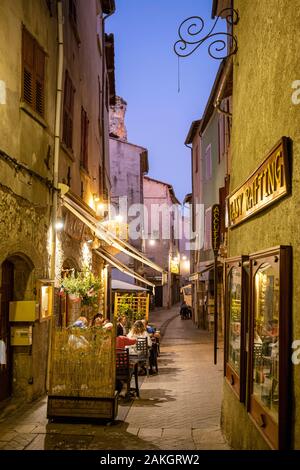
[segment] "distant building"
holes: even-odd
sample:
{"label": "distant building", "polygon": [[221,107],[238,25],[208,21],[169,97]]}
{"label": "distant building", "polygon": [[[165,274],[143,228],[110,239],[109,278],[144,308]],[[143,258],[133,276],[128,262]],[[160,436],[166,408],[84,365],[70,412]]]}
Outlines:
{"label": "distant building", "polygon": [[176,196],[173,187],[169,184],[146,176],[144,177],[145,229],[145,252],[148,258],[163,267],[168,274],[168,282],[162,286],[162,276],[158,276],[153,270],[146,268],[146,277],[156,284],[155,293],[155,298],[156,306],[169,308],[180,300],[180,268],[179,231],[180,219],[179,202]]}
{"label": "distant building", "polygon": [[[120,216],[120,227],[121,231],[120,236],[127,236],[129,243],[140,251],[143,251],[143,212],[135,212],[131,215],[130,208],[143,209],[144,198],[143,177],[148,171],[148,152],[145,148],[127,141],[127,135],[125,123],[126,103],[122,98],[117,97],[116,104],[110,108],[110,168],[111,190],[111,203],[116,212],[112,217]],[[143,274],[143,269],[139,261],[131,258],[122,253],[118,255],[118,259],[138,273]],[[114,279],[119,279],[128,282],[134,282],[128,275],[114,269],[112,275]],[[131,224],[140,215],[140,224]],[[128,224],[125,228],[124,224]]]}

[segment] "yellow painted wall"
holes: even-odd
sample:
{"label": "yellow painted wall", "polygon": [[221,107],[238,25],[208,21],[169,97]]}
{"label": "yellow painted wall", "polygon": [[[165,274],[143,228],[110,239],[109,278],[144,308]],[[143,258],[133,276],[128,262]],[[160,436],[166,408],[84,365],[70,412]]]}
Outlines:
{"label": "yellow painted wall", "polygon": [[[238,51],[234,59],[232,154],[232,166],[230,186],[231,192],[245,181],[281,137],[286,136],[293,140],[292,194],[229,232],[229,256],[251,253],[278,245],[291,245],[293,249],[293,321],[292,328],[293,339],[300,339],[299,303],[300,299],[300,246],[299,242],[300,214],[299,204],[300,200],[300,134],[299,130],[300,116],[300,106],[292,103],[292,82],[300,78],[299,43],[300,1],[276,0],[235,0],[235,7],[239,10],[240,20],[235,30],[238,42]],[[247,416],[244,406],[241,406],[225,384],[222,416],[223,428],[233,447],[265,449],[265,444]],[[300,450],[300,365],[293,367],[293,387],[289,398],[294,402],[293,430],[293,447]]]}

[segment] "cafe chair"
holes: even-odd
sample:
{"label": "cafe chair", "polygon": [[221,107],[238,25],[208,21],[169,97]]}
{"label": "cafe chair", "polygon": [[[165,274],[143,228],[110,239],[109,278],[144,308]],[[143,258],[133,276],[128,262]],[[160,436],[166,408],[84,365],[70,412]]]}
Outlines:
{"label": "cafe chair", "polygon": [[[130,396],[130,392],[133,391],[135,392],[137,397],[139,397],[138,377],[136,367],[131,367],[130,362],[128,348],[127,350],[121,349],[116,349],[116,379],[126,383],[127,389],[126,398],[128,399]],[[135,379],[135,387],[133,388],[130,387],[133,374]]]}
{"label": "cafe chair", "polygon": [[149,372],[148,368],[149,360],[148,341],[148,337],[138,337],[137,340],[135,347],[136,345],[136,350],[139,358],[139,362],[142,368],[145,367],[147,376],[149,376]]}

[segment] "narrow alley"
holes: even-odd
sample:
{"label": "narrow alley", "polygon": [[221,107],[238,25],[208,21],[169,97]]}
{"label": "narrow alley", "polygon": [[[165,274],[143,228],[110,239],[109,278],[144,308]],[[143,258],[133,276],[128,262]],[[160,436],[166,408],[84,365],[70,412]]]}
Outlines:
{"label": "narrow alley", "polygon": [[116,422],[109,425],[102,423],[66,422],[48,422],[46,415],[46,397],[34,403],[25,405],[19,409],[13,410],[5,416],[0,417],[0,449],[13,450],[120,450],[124,449],[141,450],[169,449],[202,450],[213,449],[224,450],[229,448],[225,442],[220,429],[220,419],[222,384],[222,349],[219,350],[219,362],[217,366],[213,366],[213,344],[211,334],[195,328],[191,320],[181,320],[178,305],[169,310],[159,310],[152,312],[152,321],[164,332],[158,365],[159,374],[147,377],[140,376],[140,399],[136,398],[127,403],[120,398],[119,405],[119,412]]}

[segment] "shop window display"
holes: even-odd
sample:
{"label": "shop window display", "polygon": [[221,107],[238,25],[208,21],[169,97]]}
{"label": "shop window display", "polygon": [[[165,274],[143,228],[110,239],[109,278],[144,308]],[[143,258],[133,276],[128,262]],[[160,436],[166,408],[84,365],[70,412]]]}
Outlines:
{"label": "shop window display", "polygon": [[255,275],[254,324],[253,347],[253,394],[269,412],[273,419],[278,422],[279,381],[279,272],[272,267],[269,263],[263,263],[260,267]]}
{"label": "shop window display", "polygon": [[244,255],[243,257],[235,258],[227,261],[226,266],[226,317],[225,372],[226,378],[241,401],[244,401],[245,392],[244,394],[246,380],[245,375],[245,329],[246,325],[245,318],[245,303],[247,296],[248,279],[246,273],[243,268],[243,262],[248,259]]}
{"label": "shop window display", "polygon": [[251,283],[251,306],[249,355],[248,410],[254,422],[270,446],[275,449],[288,449],[290,438],[289,434],[291,413],[290,408],[291,399],[288,395],[290,376],[290,333],[289,329],[291,321],[291,246],[282,246],[270,250],[250,255]]}

